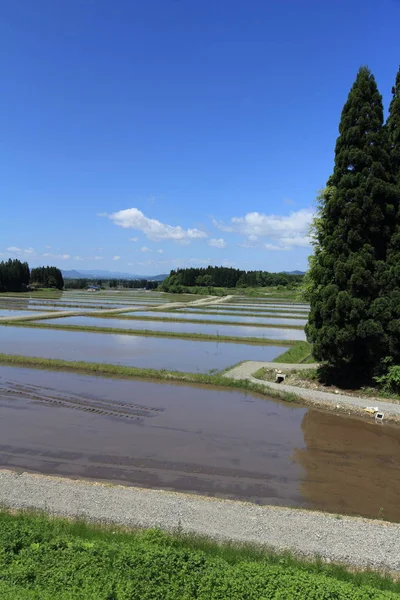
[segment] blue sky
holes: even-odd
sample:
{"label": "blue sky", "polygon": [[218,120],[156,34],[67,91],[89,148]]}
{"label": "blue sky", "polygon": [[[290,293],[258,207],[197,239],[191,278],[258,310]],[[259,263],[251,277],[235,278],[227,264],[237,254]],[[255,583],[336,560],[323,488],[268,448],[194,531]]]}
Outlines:
{"label": "blue sky", "polygon": [[314,210],[314,199],[332,170],[334,147],[340,113],[359,66],[367,64],[374,73],[387,108],[400,58],[400,0],[56,0],[0,0],[0,30],[2,86],[0,97],[0,260],[12,256],[27,259],[31,265],[55,264],[65,269],[103,269],[145,274],[168,272],[171,268],[215,264],[275,271],[305,268],[310,250],[306,233]]}

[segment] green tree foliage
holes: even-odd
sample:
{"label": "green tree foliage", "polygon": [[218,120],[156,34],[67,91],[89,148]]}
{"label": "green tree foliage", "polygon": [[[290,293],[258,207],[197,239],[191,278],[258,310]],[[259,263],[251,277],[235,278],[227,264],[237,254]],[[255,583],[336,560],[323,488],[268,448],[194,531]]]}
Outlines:
{"label": "green tree foliage", "polygon": [[296,275],[284,273],[271,273],[264,271],[246,271],[225,267],[215,267],[209,266],[206,268],[194,268],[180,269],[176,271],[172,270],[169,276],[162,282],[161,289],[168,292],[181,292],[188,288],[197,286],[214,287],[238,288],[255,287],[282,286],[290,288],[295,287],[301,283],[303,275]]}
{"label": "green tree foliage", "polygon": [[157,289],[159,285],[159,281],[150,281],[146,279],[131,280],[119,279],[115,279],[109,280],[105,279],[99,280],[92,280],[85,278],[74,279],[66,278],[65,281],[65,289],[85,289],[91,285],[96,285],[103,289],[108,286],[110,288],[114,288],[139,289],[143,289],[152,290]]}
{"label": "green tree foliage", "polygon": [[64,288],[67,289],[78,289],[82,290],[86,289],[92,283],[85,278],[65,278],[64,283]]}
{"label": "green tree foliage", "polygon": [[[390,306],[384,305],[387,323],[386,329],[389,342],[389,346],[387,354],[390,359],[396,363],[400,364],[400,205],[396,217],[396,228],[391,240],[389,247],[386,268],[382,283],[382,292],[387,295]],[[389,141],[390,154],[392,170],[396,181],[400,204],[400,69],[399,69],[392,92],[393,96],[390,106],[388,119],[386,125]]]}
{"label": "green tree foliage", "polygon": [[43,266],[36,268],[32,269],[31,274],[31,284],[36,286],[43,287],[56,288],[61,290],[64,286],[64,282],[61,270],[56,267],[52,266]]}
{"label": "green tree foliage", "polygon": [[393,171],[397,180],[397,182],[400,186],[400,67],[396,77],[395,84],[392,89],[392,93],[393,97],[390,105],[389,116],[387,122],[387,127],[389,138],[391,159]]}
{"label": "green tree foliage", "polygon": [[391,168],[388,134],[383,125],[383,105],[374,77],[364,66],[359,71],[342,112],[335,152],[334,171],[322,196],[314,229],[315,251],[308,283],[311,307],[307,329],[308,340],[314,344],[313,354],[317,360],[324,361],[344,374],[371,376],[382,358],[387,354],[389,342],[386,330],[390,311],[389,301],[381,295],[382,281],[385,276],[387,252],[396,224],[398,199]]}
{"label": "green tree foliage", "polygon": [[17,259],[9,259],[8,261],[0,263],[0,292],[18,292],[26,289],[30,280],[30,272],[28,263],[23,263]]}

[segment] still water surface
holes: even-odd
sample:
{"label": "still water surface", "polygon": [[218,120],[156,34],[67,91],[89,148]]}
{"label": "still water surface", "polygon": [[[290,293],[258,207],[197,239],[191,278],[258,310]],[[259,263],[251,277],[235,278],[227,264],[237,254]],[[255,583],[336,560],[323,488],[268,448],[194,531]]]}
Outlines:
{"label": "still water surface", "polygon": [[72,316],[53,319],[46,319],[46,324],[78,326],[103,327],[137,330],[158,331],[180,333],[200,333],[204,334],[237,337],[252,337],[277,340],[305,340],[305,332],[301,329],[293,329],[243,326],[237,325],[190,323],[128,319],[109,318],[78,316]]}
{"label": "still water surface", "polygon": [[260,503],[304,507],[378,518],[381,505],[387,519],[400,521],[400,428],[361,421],[347,416],[337,416],[236,391],[135,380],[110,379],[92,376],[4,367],[0,367],[0,467],[78,477],[100,479],[129,484],[186,491],[252,501]]}
{"label": "still water surface", "polygon": [[268,346],[237,343],[187,340],[175,338],[165,338],[130,335],[45,329],[37,329],[26,327],[0,326],[0,353],[49,358],[54,358],[72,361],[83,361],[116,364],[146,368],[206,373],[212,370],[221,370],[245,360],[270,361],[288,349],[282,346]]}
{"label": "still water surface", "polygon": [[133,315],[151,317],[177,318],[181,319],[196,320],[200,322],[205,320],[210,321],[223,321],[235,323],[246,323],[250,324],[254,323],[267,324],[280,324],[305,326],[308,320],[304,319],[287,319],[280,317],[248,316],[243,316],[239,314],[226,315],[224,314],[197,314],[191,312],[187,313],[180,311],[172,311],[168,312],[156,311],[143,311],[139,310],[131,313],[127,312],[125,316]]}

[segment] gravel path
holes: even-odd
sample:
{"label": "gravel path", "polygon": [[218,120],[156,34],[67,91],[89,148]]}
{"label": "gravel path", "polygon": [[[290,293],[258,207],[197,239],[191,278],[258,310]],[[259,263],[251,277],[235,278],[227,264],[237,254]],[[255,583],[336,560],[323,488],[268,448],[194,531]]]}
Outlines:
{"label": "gravel path", "polygon": [[351,517],[341,517],[317,512],[277,507],[263,507],[246,503],[187,495],[162,491],[110,485],[23,473],[19,474],[8,471],[0,471],[0,502],[5,506],[15,509],[34,508],[65,517],[83,517],[91,521],[111,522],[126,526],[139,527],[160,527],[169,531],[179,527],[188,532],[193,532],[219,540],[229,540],[266,545],[277,550],[288,550],[310,557],[320,556],[329,561],[343,563],[357,567],[368,567],[400,572],[400,524],[396,524]]}
{"label": "gravel path", "polygon": [[224,373],[224,376],[230,378],[238,380],[245,379],[269,389],[280,392],[293,393],[300,399],[310,404],[341,412],[355,413],[370,418],[374,418],[374,416],[364,410],[368,407],[378,407],[380,411],[384,413],[384,420],[400,421],[400,405],[387,401],[359,397],[341,394],[333,394],[329,392],[303,388],[296,386],[287,385],[283,383],[279,384],[254,378],[253,374],[261,368],[272,369],[279,369],[283,372],[293,370],[304,370],[318,366],[314,364],[285,364],[266,362],[247,361]]}

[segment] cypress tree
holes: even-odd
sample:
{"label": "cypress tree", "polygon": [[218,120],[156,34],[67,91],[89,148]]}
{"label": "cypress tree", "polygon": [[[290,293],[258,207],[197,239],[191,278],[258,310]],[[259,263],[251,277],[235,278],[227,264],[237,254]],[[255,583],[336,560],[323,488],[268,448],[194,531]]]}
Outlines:
{"label": "cypress tree", "polygon": [[325,362],[343,377],[370,377],[381,360],[387,353],[388,339],[385,329],[388,313],[388,300],[381,299],[381,280],[384,273],[388,247],[395,225],[395,198],[387,135],[383,125],[383,104],[375,80],[368,68],[361,67],[342,111],[335,151],[334,171],[320,200],[319,214],[314,225],[315,252],[310,273],[310,301],[311,307],[307,332],[308,340],[314,344],[314,357]]}
{"label": "cypress tree", "polygon": [[400,185],[400,67],[396,77],[395,84],[392,89],[392,93],[393,97],[390,106],[388,119],[386,124],[389,137],[390,149],[392,168],[397,181],[397,184]]}
{"label": "cypress tree", "polygon": [[390,305],[389,319],[387,325],[387,331],[389,343],[388,355],[394,363],[400,364],[400,69],[399,69],[392,92],[393,97],[390,105],[389,114],[386,125],[388,137],[392,170],[397,186],[397,204],[396,227],[391,239],[388,252],[388,256],[385,275],[383,283],[383,288],[389,297]]}

